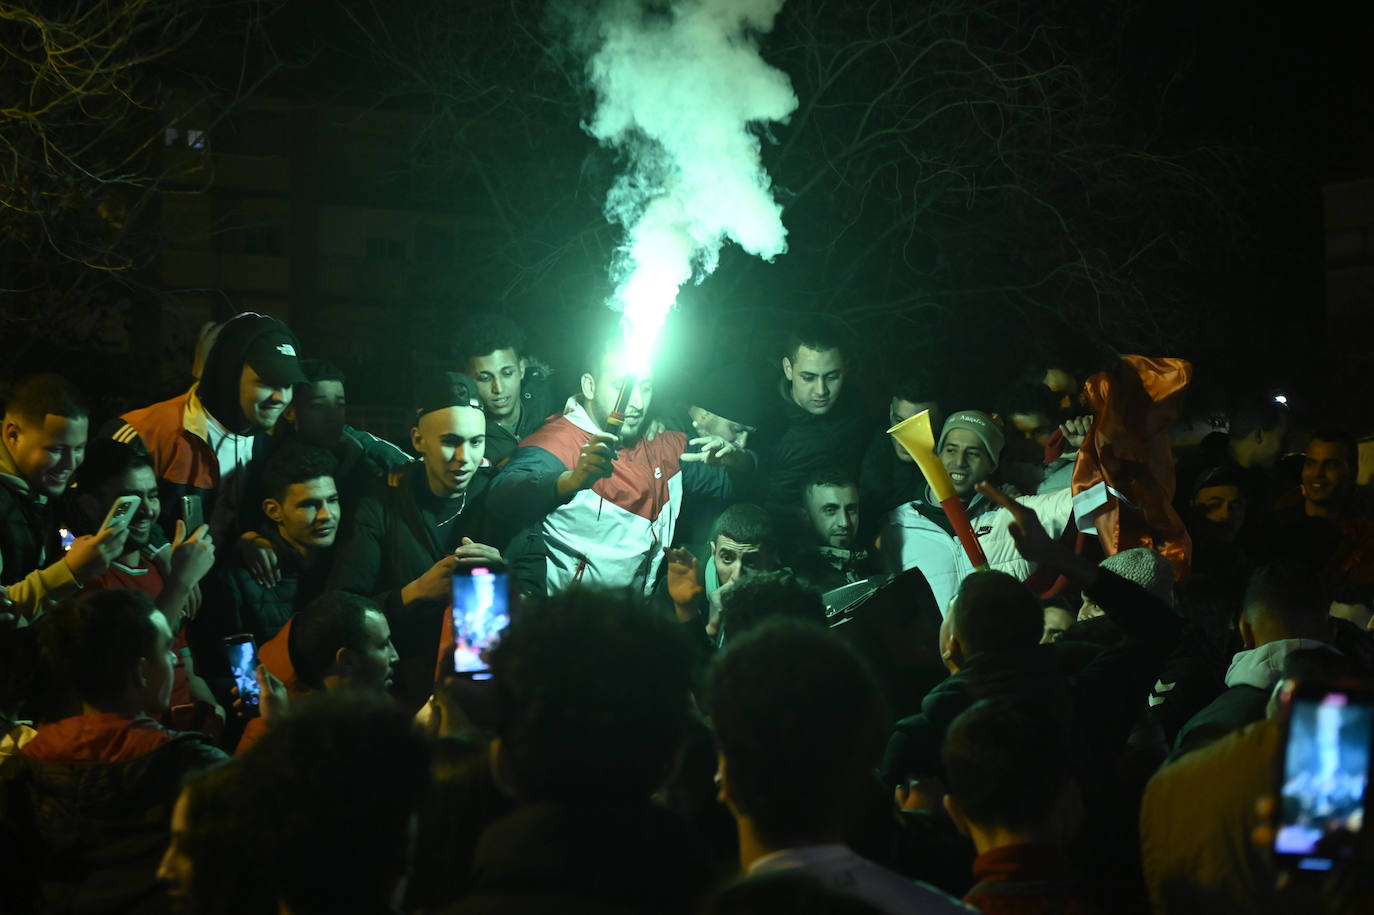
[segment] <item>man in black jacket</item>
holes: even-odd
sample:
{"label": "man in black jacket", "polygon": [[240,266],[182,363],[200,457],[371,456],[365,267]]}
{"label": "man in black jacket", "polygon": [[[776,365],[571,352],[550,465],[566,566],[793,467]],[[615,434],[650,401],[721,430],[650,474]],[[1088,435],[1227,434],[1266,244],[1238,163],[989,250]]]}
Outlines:
{"label": "man in black jacket", "polygon": [[758,433],[760,465],[767,473],[768,491],[763,505],[780,518],[791,517],[800,499],[802,483],[808,473],[832,466],[856,475],[866,445],[868,427],[856,397],[847,383],[850,368],[840,329],[829,322],[801,325],[790,334],[781,363],[784,377],[779,380],[771,414]]}
{"label": "man in black jacket", "polygon": [[418,709],[431,693],[444,609],[451,604],[451,576],[476,566],[499,566],[505,561],[497,547],[487,545],[486,492],[489,478],[480,466],[485,452],[487,424],[475,381],[453,373],[442,373],[421,384],[411,445],[421,458],[394,483],[381,479],[359,503],[356,520],[346,541],[340,545],[329,580],[329,590],[342,590],[373,597],[387,615],[400,659],[397,691],[402,700]]}
{"label": "man in black jacket", "polygon": [[479,395],[488,419],[487,462],[499,469],[512,457],[521,440],[560,408],[548,382],[548,370],[529,356],[524,332],[511,321],[498,315],[482,314],[471,321],[459,335],[456,348],[457,366],[460,371],[477,382]]}
{"label": "man in black jacket", "polygon": [[33,617],[45,604],[64,598],[104,573],[123,549],[126,527],[77,538],[64,556],[57,550],[57,525],[52,516],[50,500],[62,496],[85,455],[89,415],[81,394],[68,380],[53,374],[38,374],[18,381],[6,401],[3,420],[3,445],[0,449],[0,581],[5,595],[23,615]]}
{"label": "man in black jacket", "polygon": [[223,647],[223,637],[249,632],[260,646],[274,637],[288,619],[322,593],[331,569],[333,548],[341,520],[340,496],[333,476],[337,465],[332,454],[321,449],[293,443],[276,451],[264,462],[262,512],[273,527],[266,540],[278,562],[274,585],[262,585],[254,572],[236,560],[220,568],[206,591],[204,605],[191,625],[192,647],[200,670],[222,701],[227,701],[232,679]]}

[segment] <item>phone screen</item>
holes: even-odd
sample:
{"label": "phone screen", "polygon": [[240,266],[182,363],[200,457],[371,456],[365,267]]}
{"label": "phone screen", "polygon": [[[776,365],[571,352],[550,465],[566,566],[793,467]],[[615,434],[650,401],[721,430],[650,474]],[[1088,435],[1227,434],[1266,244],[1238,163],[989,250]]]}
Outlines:
{"label": "phone screen", "polygon": [[258,665],[257,650],[251,635],[242,634],[225,638],[225,647],[234,683],[242,700],[247,705],[253,707],[258,706],[260,689],[257,680],[257,669]]}
{"label": "phone screen", "polygon": [[1305,693],[1300,687],[1290,700],[1290,713],[1279,790],[1275,854],[1302,870],[1329,870],[1337,860],[1353,855],[1362,828],[1374,735],[1374,704],[1368,694],[1339,691]]}
{"label": "phone screen", "polygon": [[497,641],[509,623],[509,596],[507,575],[475,567],[468,575],[455,574],[452,579],[453,603],[454,670],[458,673],[470,673],[476,679],[485,679],[488,666],[484,655]]}

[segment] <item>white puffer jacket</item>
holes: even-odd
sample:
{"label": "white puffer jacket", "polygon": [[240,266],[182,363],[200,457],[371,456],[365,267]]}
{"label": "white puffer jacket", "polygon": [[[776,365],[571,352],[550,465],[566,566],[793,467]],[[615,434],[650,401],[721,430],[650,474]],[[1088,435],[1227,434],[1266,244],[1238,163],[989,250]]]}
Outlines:
{"label": "white puffer jacket", "polygon": [[[916,567],[920,569],[930,585],[941,611],[945,613],[963,578],[973,572],[974,568],[957,537],[948,530],[948,523],[939,504],[931,502],[928,492],[926,497],[900,506],[890,512],[882,531],[882,550],[894,573]],[[980,495],[976,495],[968,507],[973,528],[991,567],[1024,581],[1036,568],[1019,554],[1009,530],[1013,518],[1010,512],[995,507]],[[1051,537],[1058,538],[1073,520],[1072,490],[1065,488],[1052,493],[1018,498],[1016,502],[1033,510]]]}

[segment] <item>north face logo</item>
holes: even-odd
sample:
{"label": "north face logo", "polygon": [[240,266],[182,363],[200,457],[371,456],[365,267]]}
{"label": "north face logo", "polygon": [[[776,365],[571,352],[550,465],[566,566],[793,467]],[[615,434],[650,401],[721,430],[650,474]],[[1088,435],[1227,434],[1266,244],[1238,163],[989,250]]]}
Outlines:
{"label": "north face logo", "polygon": [[292,345],[288,343],[281,343],[276,346],[276,350],[283,355],[293,357],[298,356]]}

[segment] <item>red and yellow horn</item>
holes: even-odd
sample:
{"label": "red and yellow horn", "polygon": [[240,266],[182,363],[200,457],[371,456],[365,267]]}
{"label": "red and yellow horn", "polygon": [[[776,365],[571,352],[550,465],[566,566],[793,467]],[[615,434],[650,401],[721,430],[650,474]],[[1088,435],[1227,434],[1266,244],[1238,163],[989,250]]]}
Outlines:
{"label": "red and yellow horn", "polygon": [[934,452],[936,442],[930,422],[929,411],[923,411],[889,428],[887,432],[911,454],[945,513],[971,562],[978,570],[987,570],[987,559],[973,530],[966,510],[943,463]]}

